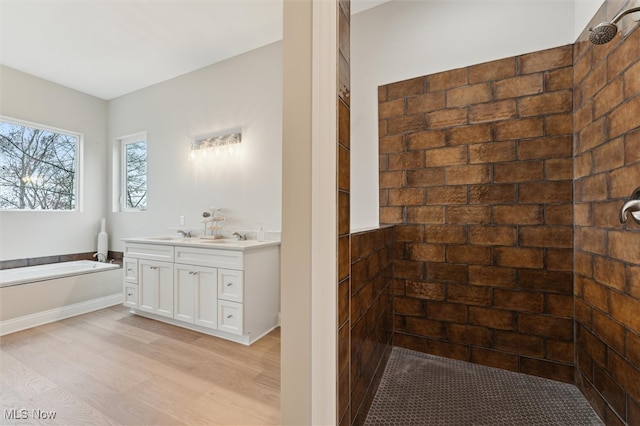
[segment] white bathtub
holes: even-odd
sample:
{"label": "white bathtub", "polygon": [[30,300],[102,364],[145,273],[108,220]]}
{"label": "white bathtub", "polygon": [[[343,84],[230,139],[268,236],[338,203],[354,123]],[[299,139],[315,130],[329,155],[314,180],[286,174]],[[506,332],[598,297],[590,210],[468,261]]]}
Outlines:
{"label": "white bathtub", "polygon": [[21,284],[77,275],[119,268],[117,264],[103,263],[87,260],[81,260],[79,261],[62,262],[57,263],[0,270],[0,288]]}
{"label": "white bathtub", "polygon": [[122,283],[122,269],[118,265],[85,260],[8,269],[0,271],[0,336],[17,331],[67,318],[122,303],[123,298]]}

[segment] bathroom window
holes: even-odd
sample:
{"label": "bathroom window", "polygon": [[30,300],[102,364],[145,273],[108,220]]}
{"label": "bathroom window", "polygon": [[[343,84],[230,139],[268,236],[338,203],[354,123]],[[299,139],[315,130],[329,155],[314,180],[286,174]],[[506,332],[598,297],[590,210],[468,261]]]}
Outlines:
{"label": "bathroom window", "polygon": [[78,209],[78,194],[81,144],[83,139],[80,134],[22,121],[0,117],[0,210],[52,211],[73,211]]}
{"label": "bathroom window", "polygon": [[147,206],[147,148],[146,133],[141,133],[121,139],[123,164],[122,167],[123,174],[122,179],[123,184],[122,197],[122,211],[145,211]]}

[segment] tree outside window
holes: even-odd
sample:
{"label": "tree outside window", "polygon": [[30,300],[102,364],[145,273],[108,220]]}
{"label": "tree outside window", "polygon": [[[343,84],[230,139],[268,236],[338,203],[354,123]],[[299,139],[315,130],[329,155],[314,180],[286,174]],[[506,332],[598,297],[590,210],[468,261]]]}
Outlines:
{"label": "tree outside window", "polygon": [[77,156],[81,139],[80,135],[48,129],[43,126],[20,123],[5,119],[0,119],[0,209],[11,210],[75,210],[78,204],[77,186],[78,165]]}
{"label": "tree outside window", "polygon": [[123,145],[124,173],[124,186],[123,190],[124,194],[123,207],[124,210],[146,210],[147,204],[147,145],[146,140],[140,140],[140,138],[129,138],[122,141]]}

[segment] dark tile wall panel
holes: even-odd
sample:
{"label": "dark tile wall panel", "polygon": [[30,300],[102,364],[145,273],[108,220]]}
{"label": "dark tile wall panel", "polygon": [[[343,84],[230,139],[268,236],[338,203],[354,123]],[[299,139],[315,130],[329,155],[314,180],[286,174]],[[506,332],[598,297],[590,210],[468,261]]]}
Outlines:
{"label": "dark tile wall panel", "polygon": [[573,244],[572,177],[573,45],[556,48],[416,78],[379,87],[380,221],[395,225],[394,266],[394,344],[411,349],[573,383]]}
{"label": "dark tile wall panel", "polygon": [[[632,221],[623,224],[618,220],[620,208],[640,182],[640,31],[631,19],[625,17],[620,23],[621,34],[608,44],[597,46],[588,43],[586,30],[574,45],[574,146],[575,160],[574,181],[575,203],[575,282],[574,287],[576,310],[576,383],[599,415],[609,425],[640,425],[640,419],[640,244],[640,226]],[[607,1],[593,19],[591,26],[611,18],[624,7],[633,5]]]}

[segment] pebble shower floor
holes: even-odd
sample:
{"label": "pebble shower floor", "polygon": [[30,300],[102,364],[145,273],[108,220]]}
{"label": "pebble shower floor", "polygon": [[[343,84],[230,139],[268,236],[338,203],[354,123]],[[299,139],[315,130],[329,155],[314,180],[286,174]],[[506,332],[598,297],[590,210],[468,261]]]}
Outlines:
{"label": "pebble shower floor", "polygon": [[603,424],[577,388],[569,384],[532,376],[440,357],[396,347],[392,351],[364,425],[388,425],[493,426],[497,425],[520,426],[556,425],[561,426],[598,426]]}

